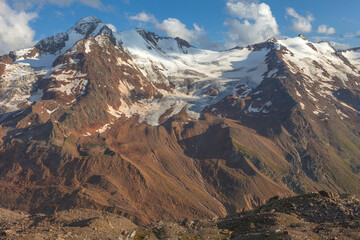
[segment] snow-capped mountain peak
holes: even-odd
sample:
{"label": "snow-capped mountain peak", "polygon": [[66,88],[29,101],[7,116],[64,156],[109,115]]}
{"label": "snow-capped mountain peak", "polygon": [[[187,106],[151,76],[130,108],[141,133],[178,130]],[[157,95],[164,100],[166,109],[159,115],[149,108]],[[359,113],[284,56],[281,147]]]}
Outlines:
{"label": "snow-capped mountain peak", "polygon": [[300,34],[299,33],[298,38],[300,38],[307,41],[309,40],[306,38],[307,37],[302,34]]}
{"label": "snow-capped mountain peak", "polygon": [[63,53],[73,46],[78,40],[86,38],[90,36],[94,36],[94,37],[100,33],[102,29],[106,29],[107,32],[111,31],[103,22],[94,16],[90,16],[81,19],[71,28],[67,31],[63,33],[59,33],[53,36],[40,41],[35,47],[39,50],[41,54],[46,54],[44,55],[52,54],[59,55]]}
{"label": "snow-capped mountain peak", "polygon": [[[306,89],[313,88],[315,82],[321,85],[320,94],[328,95],[347,82],[349,74],[358,75],[354,70],[355,66],[346,65],[329,43],[311,43],[303,34],[297,37],[280,40],[272,38],[265,42],[242,48],[236,48],[225,51],[214,51],[195,48],[183,39],[177,38],[162,37],[155,33],[141,29],[137,29],[115,33],[110,30],[102,21],[94,16],[89,16],[79,20],[74,26],[64,33],[60,33],[39,42],[34,48],[13,53],[13,58],[16,64],[24,64],[29,65],[31,70],[46,76],[52,75],[57,66],[53,66],[55,59],[65,53],[74,56],[76,63],[77,44],[80,40],[87,39],[91,36],[99,41],[104,38],[97,35],[105,35],[109,37],[113,44],[120,53],[124,50],[129,55],[132,68],[136,69],[142,74],[138,77],[147,81],[141,85],[151,84],[162,93],[162,99],[143,99],[139,102],[128,102],[118,109],[116,115],[125,114],[128,118],[136,114],[140,115],[139,121],[143,121],[151,125],[158,125],[160,117],[166,112],[168,112],[168,117],[178,113],[182,108],[187,108],[190,116],[199,117],[205,108],[218,102],[225,97],[232,94],[240,98],[245,97],[253,91],[266,79],[285,77],[284,67],[293,74],[300,73],[307,79],[303,83]],[[78,46],[85,49],[84,53],[91,54],[91,49],[95,40],[85,40]],[[129,96],[132,86],[127,83],[121,87]],[[108,45],[100,43],[102,50],[113,56],[117,54],[109,52]],[[356,59],[356,53],[344,53],[343,57],[347,54],[350,62]],[[69,80],[76,74],[73,72],[68,76]],[[166,111],[176,106],[178,107],[172,112]],[[125,60],[117,59],[119,66]],[[338,82],[330,87],[329,81]],[[238,90],[240,85],[242,90]],[[311,98],[315,98],[309,93]],[[65,74],[62,78],[66,78]]]}
{"label": "snow-capped mountain peak", "polygon": [[67,31],[68,34],[72,34],[70,33],[75,32],[79,34],[84,36],[86,38],[91,35],[95,35],[99,33],[100,29],[106,26],[101,20],[92,15],[89,16],[81,19],[72,27],[72,28]]}

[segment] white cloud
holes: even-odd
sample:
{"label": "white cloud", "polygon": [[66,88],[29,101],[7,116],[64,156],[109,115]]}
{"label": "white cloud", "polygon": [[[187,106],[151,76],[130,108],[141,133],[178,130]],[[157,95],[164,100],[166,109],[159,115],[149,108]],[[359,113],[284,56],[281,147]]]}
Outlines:
{"label": "white cloud", "polygon": [[[38,17],[37,13],[29,11],[38,11],[46,4],[53,4],[62,7],[69,6],[77,2],[90,7],[98,9],[107,10],[109,6],[104,6],[102,0],[31,0],[14,0],[12,1],[0,0],[0,55],[11,50],[16,50],[34,45],[34,41],[35,31],[30,27],[29,22]],[[59,17],[63,14],[59,11],[55,12]]]}
{"label": "white cloud", "polygon": [[[246,45],[264,41],[279,34],[278,25],[275,18],[273,16],[270,8],[267,4],[263,3],[260,4],[244,0],[229,0],[226,4],[227,11],[233,17],[228,19],[223,23],[230,27],[227,34],[231,40],[227,42],[225,47],[233,47],[237,45]],[[154,15],[144,12],[142,12],[128,18],[131,20],[135,20],[144,23],[150,23],[153,28],[171,37],[179,37],[202,47],[214,49],[223,49],[224,47],[219,44],[210,42],[206,35],[206,31],[195,23],[193,24],[192,28],[189,28],[179,20],[175,18],[168,18],[160,22],[156,19]]]}
{"label": "white cloud", "polygon": [[310,14],[309,13],[306,17],[304,16],[299,15],[293,8],[287,8],[286,11],[287,15],[288,15],[294,18],[292,20],[293,24],[291,28],[296,32],[299,33],[309,33],[312,31],[312,27],[311,22],[314,21],[314,17]]}
{"label": "white cloud", "polygon": [[339,42],[330,41],[330,44],[337,50],[342,50],[349,49],[350,47],[350,45],[348,44],[339,43]]}
{"label": "white cloud", "polygon": [[179,37],[187,41],[192,42],[196,42],[199,36],[204,34],[206,32],[196,24],[193,24],[193,29],[188,29],[185,24],[184,24],[179,20],[175,18],[169,18],[164,20],[163,21],[163,22],[155,24],[155,28],[160,31],[166,34],[167,36],[172,37]]}
{"label": "white cloud", "polygon": [[106,24],[108,28],[109,27],[113,32],[117,32],[117,28],[112,24]]}
{"label": "white cloud", "polygon": [[256,43],[264,41],[279,34],[278,25],[275,18],[272,14],[270,7],[264,3],[259,4],[255,2],[253,2],[242,0],[229,0],[226,4],[226,8],[228,12],[233,18],[229,18],[223,23],[227,26],[229,26],[228,35],[232,42],[227,44],[229,47],[231,44],[240,45],[247,45]]}
{"label": "white cloud", "polygon": [[206,31],[195,23],[193,24],[192,29],[187,28],[187,26],[178,19],[174,18],[167,18],[161,22],[156,19],[154,15],[145,12],[141,12],[136,15],[128,17],[129,19],[145,23],[150,23],[154,29],[159,31],[168,36],[173,38],[178,37],[185,40],[189,42],[205,48],[216,49],[220,48],[220,44],[212,43],[210,42],[206,35]]}
{"label": "white cloud", "polygon": [[334,28],[333,27],[329,27],[328,29],[327,25],[323,25],[325,24],[321,25],[318,28],[317,32],[321,34],[323,34],[330,35],[335,33],[336,32]]}
{"label": "white cloud", "polygon": [[11,50],[15,50],[28,47],[34,45],[33,38],[34,40],[35,32],[29,25],[29,22],[33,19],[37,17],[37,13],[27,13],[23,11],[18,11],[11,8],[7,5],[5,0],[0,0],[0,54],[4,54]]}
{"label": "white cloud", "polygon": [[146,22],[157,23],[157,21],[155,17],[151,14],[149,14],[143,11],[143,12],[136,14],[138,15],[130,16],[129,19],[132,20],[143,22]]}

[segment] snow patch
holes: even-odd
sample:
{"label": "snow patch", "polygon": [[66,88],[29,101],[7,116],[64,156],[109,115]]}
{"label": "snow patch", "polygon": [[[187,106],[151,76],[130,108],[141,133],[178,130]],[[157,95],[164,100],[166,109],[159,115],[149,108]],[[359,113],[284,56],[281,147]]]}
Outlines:
{"label": "snow patch", "polygon": [[78,90],[80,90],[82,95],[85,92],[87,84],[88,84],[88,80],[84,79],[76,79],[65,85],[61,85],[60,87],[56,88],[50,88],[49,91],[57,91],[65,93],[67,95],[75,94]]}
{"label": "snow patch", "polygon": [[70,64],[76,64],[80,62],[80,59],[74,58],[76,59],[70,59]]}
{"label": "snow patch", "polygon": [[120,93],[121,93],[125,96],[130,96],[131,94],[131,89],[132,91],[135,87],[134,86],[130,84],[126,81],[119,80],[119,84],[118,89],[119,87]]}
{"label": "snow patch", "polygon": [[58,107],[53,110],[51,110],[45,109],[49,115],[50,115],[59,109],[59,107]]}
{"label": "snow patch", "polygon": [[339,117],[342,119],[344,119],[341,117],[349,118],[349,116],[348,116],[339,109],[336,109],[336,113],[342,116]]}
{"label": "snow patch", "polygon": [[85,53],[87,54],[91,52],[91,48],[90,47],[92,44],[91,40],[87,40],[85,43]]}
{"label": "snow patch", "polygon": [[305,105],[301,102],[299,103],[302,109],[304,110],[305,109]]}
{"label": "snow patch", "polygon": [[279,70],[280,69],[274,69],[270,71],[269,72],[267,75],[268,78],[274,77]]}
{"label": "snow patch", "polygon": [[346,107],[356,112],[359,112],[356,110],[352,107],[343,102],[339,101],[340,103],[341,104]]}
{"label": "snow patch", "polygon": [[258,108],[252,107],[253,103],[249,104],[251,105],[249,106],[247,111],[251,113],[260,113],[260,112],[264,113],[268,113],[270,111],[265,108],[267,108],[271,106],[273,104],[271,103],[273,102],[269,101],[267,102],[260,107]]}
{"label": "snow patch", "polygon": [[106,124],[102,127],[95,131],[99,132],[97,133],[102,133],[106,131],[106,130],[111,128],[110,125],[114,123],[109,123],[107,124]]}

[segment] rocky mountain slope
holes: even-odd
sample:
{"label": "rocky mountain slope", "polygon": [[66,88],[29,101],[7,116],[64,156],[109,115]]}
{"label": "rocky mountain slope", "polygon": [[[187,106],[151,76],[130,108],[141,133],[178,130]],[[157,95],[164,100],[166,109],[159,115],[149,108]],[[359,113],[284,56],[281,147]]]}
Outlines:
{"label": "rocky mountain slope", "polygon": [[124,215],[138,224],[144,224],[158,220],[181,220],[185,218],[214,218],[256,207],[275,195],[286,196],[322,189],[360,194],[360,115],[360,54],[359,49],[336,51],[326,42],[312,43],[303,36],[281,40],[273,39],[244,48],[236,48],[225,51],[199,50],[180,38],[166,38],[141,29],[115,33],[93,15],[82,19],[66,32],[42,40],[32,48],[11,52],[0,59],[0,119],[1,123],[0,176],[1,206],[35,213],[40,212],[48,213],[75,208],[95,208]]}

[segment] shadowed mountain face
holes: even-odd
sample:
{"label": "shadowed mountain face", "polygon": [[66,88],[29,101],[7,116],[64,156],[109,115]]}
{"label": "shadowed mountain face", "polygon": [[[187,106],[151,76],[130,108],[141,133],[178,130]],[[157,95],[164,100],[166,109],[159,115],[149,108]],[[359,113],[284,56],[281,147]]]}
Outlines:
{"label": "shadowed mountain face", "polygon": [[275,195],[286,196],[323,189],[360,194],[360,131],[359,101],[360,97],[360,51],[356,49],[338,52],[327,43],[312,43],[302,36],[283,40],[272,39],[256,45],[219,52],[194,48],[182,39],[165,38],[141,29],[114,33],[97,18],[91,16],[81,20],[68,31],[40,41],[34,48],[11,52],[0,59],[1,142],[0,157],[0,206],[35,212],[50,212],[80,207],[93,208],[119,213],[141,224],[157,220],[180,220],[187,217],[210,218],[253,208]]}

